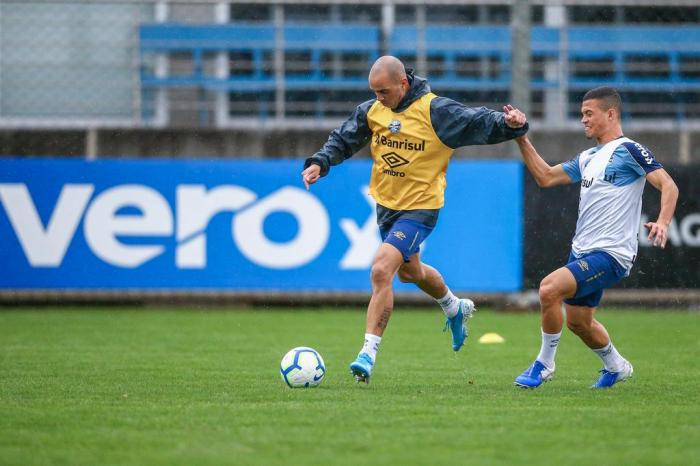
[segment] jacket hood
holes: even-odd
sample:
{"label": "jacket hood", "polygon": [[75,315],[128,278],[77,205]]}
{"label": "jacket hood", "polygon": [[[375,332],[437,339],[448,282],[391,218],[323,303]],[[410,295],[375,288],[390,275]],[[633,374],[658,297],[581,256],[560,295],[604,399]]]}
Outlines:
{"label": "jacket hood", "polygon": [[397,107],[393,111],[398,113],[403,111],[411,105],[415,101],[424,95],[431,92],[430,86],[425,78],[414,75],[414,70],[409,68],[406,72],[410,87],[406,94]]}

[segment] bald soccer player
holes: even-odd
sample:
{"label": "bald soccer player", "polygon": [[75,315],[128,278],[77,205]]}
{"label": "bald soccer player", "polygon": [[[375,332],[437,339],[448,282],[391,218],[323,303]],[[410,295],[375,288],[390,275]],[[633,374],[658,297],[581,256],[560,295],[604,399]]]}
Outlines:
{"label": "bald soccer player", "polygon": [[525,115],[509,106],[498,112],[484,108],[470,108],[448,98],[435,96],[425,79],[417,76],[394,56],[382,56],[374,63],[369,74],[369,86],[376,97],[357,106],[351,117],[332,133],[322,149],[305,161],[302,178],[306,188],[328,174],[331,166],[340,164],[369,143],[373,162],[369,192],[376,202],[377,221],[383,242],[376,254],[370,272],[372,295],[368,306],[364,344],[356,360],[350,364],[351,371],[358,382],[369,383],[379,346],[393,309],[392,282],[397,273],[402,282],[414,283],[439,303],[447,318],[445,328],[451,329],[453,350],[458,351],[463,345],[468,333],[466,322],[475,310],[472,300],[458,298],[450,291],[438,270],[420,261],[420,246],[436,225],[439,212],[444,204],[445,176],[449,160],[455,148],[468,145],[496,144],[524,135],[528,128]]}

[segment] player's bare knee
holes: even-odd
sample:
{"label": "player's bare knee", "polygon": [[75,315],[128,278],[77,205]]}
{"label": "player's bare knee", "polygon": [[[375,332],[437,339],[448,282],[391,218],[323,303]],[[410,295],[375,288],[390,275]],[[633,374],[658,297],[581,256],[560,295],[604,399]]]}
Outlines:
{"label": "player's bare knee", "polygon": [[591,330],[591,326],[590,323],[583,321],[575,321],[567,320],[567,328],[575,334],[579,336],[588,334]]}
{"label": "player's bare knee", "polygon": [[393,274],[389,267],[379,263],[374,263],[371,269],[370,276],[371,283],[374,287],[379,286],[390,285],[393,278]]}
{"label": "player's bare knee", "polygon": [[548,304],[561,300],[560,292],[552,280],[546,278],[540,283],[539,292],[539,296],[540,300],[543,304],[546,303]]}
{"label": "player's bare knee", "polygon": [[399,280],[404,283],[415,283],[423,279],[425,274],[423,273],[409,270],[403,269],[399,269],[398,274]]}
{"label": "player's bare knee", "polygon": [[403,270],[399,269],[398,274],[398,276],[399,280],[403,283],[414,283],[415,281],[412,274]]}

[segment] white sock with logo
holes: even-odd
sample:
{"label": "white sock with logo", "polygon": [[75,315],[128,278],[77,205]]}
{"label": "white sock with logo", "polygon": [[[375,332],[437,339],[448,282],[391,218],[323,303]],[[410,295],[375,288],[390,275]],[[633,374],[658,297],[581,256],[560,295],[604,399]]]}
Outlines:
{"label": "white sock with logo", "polygon": [[445,296],[436,300],[438,304],[442,307],[444,313],[448,318],[452,318],[458,313],[460,300],[448,289],[448,290]]}
{"label": "white sock with logo", "polygon": [[543,329],[541,330],[542,342],[540,352],[537,359],[549,369],[554,369],[555,365],[555,358],[556,352],[561,336],[561,332],[554,334],[545,333]]}
{"label": "white sock with logo", "polygon": [[610,340],[610,343],[604,347],[599,349],[591,349],[602,359],[605,369],[611,372],[618,372],[623,368],[625,359],[623,358],[614,346]]}
{"label": "white sock with logo", "polygon": [[376,355],[380,345],[382,337],[367,333],[365,335],[365,340],[361,352],[367,353],[371,358],[373,362],[376,360]]}

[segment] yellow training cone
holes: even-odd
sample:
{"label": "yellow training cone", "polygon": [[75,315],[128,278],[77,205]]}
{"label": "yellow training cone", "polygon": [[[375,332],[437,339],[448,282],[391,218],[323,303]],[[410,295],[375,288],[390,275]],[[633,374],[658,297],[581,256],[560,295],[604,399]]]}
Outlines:
{"label": "yellow training cone", "polygon": [[504,343],[506,341],[503,337],[496,333],[486,333],[479,338],[479,343],[486,344]]}

